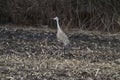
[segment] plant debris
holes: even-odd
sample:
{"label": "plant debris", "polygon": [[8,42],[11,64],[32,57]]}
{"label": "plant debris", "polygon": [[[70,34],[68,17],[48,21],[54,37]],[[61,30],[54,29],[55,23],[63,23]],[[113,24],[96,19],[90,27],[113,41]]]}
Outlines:
{"label": "plant debris", "polygon": [[69,79],[70,80],[119,80],[120,78],[120,66],[118,61],[120,58],[120,39],[115,36],[101,35],[94,34],[76,33],[69,34],[69,38],[71,43],[69,47],[67,48],[64,47],[63,44],[59,43],[56,38],[56,34],[54,32],[40,31],[36,29],[37,30],[26,30],[22,29],[6,28],[0,28],[0,75],[0,79],[5,80],[9,80],[7,79],[14,80],[47,80],[51,79],[52,80],[65,80]]}

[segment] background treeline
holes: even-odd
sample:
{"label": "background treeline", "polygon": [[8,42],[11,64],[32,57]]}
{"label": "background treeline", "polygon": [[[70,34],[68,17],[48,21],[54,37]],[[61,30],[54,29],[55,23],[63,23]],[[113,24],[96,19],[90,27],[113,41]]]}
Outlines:
{"label": "background treeline", "polygon": [[35,25],[33,26],[47,25],[52,26],[54,22],[50,19],[53,17],[58,16],[60,17],[61,25],[65,27],[66,28],[71,28],[76,27],[81,29],[90,30],[95,30],[113,32],[120,31],[119,18],[120,20],[120,0],[0,0],[0,24],[6,24],[10,23],[20,25]]}

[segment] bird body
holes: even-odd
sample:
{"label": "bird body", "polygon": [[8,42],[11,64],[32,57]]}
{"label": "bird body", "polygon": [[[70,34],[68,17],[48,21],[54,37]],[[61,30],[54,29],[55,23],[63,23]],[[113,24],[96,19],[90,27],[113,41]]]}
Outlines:
{"label": "bird body", "polygon": [[64,32],[58,31],[57,33],[57,37],[58,41],[62,42],[64,45],[65,46],[69,44],[70,42],[67,36]]}
{"label": "bird body", "polygon": [[60,27],[59,23],[59,19],[60,18],[56,17],[52,19],[56,20],[57,24],[57,36],[56,34],[58,41],[59,41],[63,43],[65,47],[66,46],[69,45],[70,42],[67,36],[62,30]]}

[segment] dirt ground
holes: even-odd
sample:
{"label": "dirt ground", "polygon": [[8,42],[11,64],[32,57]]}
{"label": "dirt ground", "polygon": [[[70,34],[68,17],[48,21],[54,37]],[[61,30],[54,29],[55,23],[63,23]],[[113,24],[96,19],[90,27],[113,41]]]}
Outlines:
{"label": "dirt ground", "polygon": [[118,34],[103,34],[95,32],[79,31],[81,32],[73,31],[72,33],[68,32],[68,35],[71,43],[69,48],[64,48],[61,43],[58,42],[56,38],[55,31],[38,29],[39,28],[15,28],[7,26],[1,26],[0,29],[0,80],[120,80],[120,35]]}

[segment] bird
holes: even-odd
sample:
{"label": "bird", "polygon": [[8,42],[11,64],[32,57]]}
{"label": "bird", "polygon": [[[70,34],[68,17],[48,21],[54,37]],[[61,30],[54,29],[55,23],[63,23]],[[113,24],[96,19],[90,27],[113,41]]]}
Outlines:
{"label": "bird", "polygon": [[55,20],[57,25],[57,32],[56,37],[57,35],[57,40],[62,43],[63,43],[64,46],[68,46],[70,44],[70,40],[69,40],[67,35],[64,33],[59,24],[59,18],[57,16],[54,18],[52,19]]}

